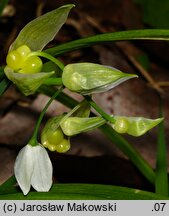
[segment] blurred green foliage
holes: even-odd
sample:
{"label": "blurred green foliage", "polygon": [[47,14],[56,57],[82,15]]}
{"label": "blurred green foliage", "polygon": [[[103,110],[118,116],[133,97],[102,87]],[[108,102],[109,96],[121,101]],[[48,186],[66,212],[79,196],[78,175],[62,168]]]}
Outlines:
{"label": "blurred green foliage", "polygon": [[143,21],[149,25],[155,28],[158,28],[163,29],[161,28],[169,29],[169,0],[133,0],[135,2],[139,4],[142,10],[143,16]]}

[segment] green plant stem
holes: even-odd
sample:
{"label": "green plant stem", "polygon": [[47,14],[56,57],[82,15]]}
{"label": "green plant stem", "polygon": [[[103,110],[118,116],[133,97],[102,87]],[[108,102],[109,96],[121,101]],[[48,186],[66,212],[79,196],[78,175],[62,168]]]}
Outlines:
{"label": "green plant stem", "polygon": [[[155,174],[152,168],[151,167],[135,149],[132,145],[127,142],[124,138],[113,130],[110,126],[105,124],[100,128],[105,135],[125,154],[133,163],[139,170],[149,181],[150,183],[154,184],[155,182]],[[58,98],[56,99],[59,101],[63,104],[71,108],[72,108],[78,104],[78,102],[69,96],[62,92],[61,92]],[[51,88],[47,87],[44,86],[39,89],[39,92],[41,92],[49,96],[51,96],[55,90],[54,88],[50,87]]]}
{"label": "green plant stem", "polygon": [[88,47],[99,44],[104,43],[116,41],[135,40],[169,40],[169,30],[157,29],[145,29],[141,30],[135,30],[123,31],[100,34],[93,36],[88,37],[72,41],[62,44],[46,50],[44,51],[54,56],[58,56],[68,52],[82,48]]}
{"label": "green plant stem", "polygon": [[36,51],[38,52],[31,52],[28,56],[28,57],[31,56],[38,56],[43,57],[53,62],[54,63],[63,71],[64,67],[64,64],[60,61],[51,55],[45,52],[39,51],[41,52]]}
{"label": "green plant stem", "polygon": [[[157,152],[156,170],[155,190],[156,192],[156,193],[167,196],[169,195],[168,175],[167,172],[167,154],[165,138],[164,123],[164,121],[162,121],[159,125],[158,135]],[[164,117],[163,115],[163,111],[162,100],[160,97],[160,106],[159,104],[160,109],[160,113],[159,117]]]}
{"label": "green plant stem", "polygon": [[101,130],[106,136],[108,138],[126,155],[140,171],[149,181],[152,184],[156,183],[155,182],[155,174],[151,167],[146,160],[143,159],[143,158],[137,150],[130,144],[120,135],[113,130],[110,126],[105,124],[105,125],[100,128]]}
{"label": "green plant stem", "polygon": [[32,137],[29,142],[30,145],[35,146],[39,143],[37,142],[38,138],[38,133],[40,125],[45,114],[49,106],[56,97],[60,94],[64,87],[63,86],[55,92],[54,93],[50,99],[47,103],[40,115],[36,124]]}
{"label": "green plant stem", "polygon": [[62,78],[48,78],[48,80],[47,78],[43,84],[46,85],[54,85],[58,86],[59,85],[63,85]]}
{"label": "green plant stem", "polygon": [[85,98],[92,107],[106,120],[109,121],[109,122],[114,124],[115,123],[115,119],[111,116],[106,113],[94,102],[90,96],[84,96]]}
{"label": "green plant stem", "polygon": [[[76,106],[78,105],[78,101],[77,101],[63,92],[62,92],[57,96],[57,100],[63,104],[64,105],[70,108],[71,109],[72,109]],[[43,85],[44,86],[42,86],[38,89],[38,93],[42,93],[50,97],[54,94],[55,90],[56,91],[54,87],[51,87]]]}

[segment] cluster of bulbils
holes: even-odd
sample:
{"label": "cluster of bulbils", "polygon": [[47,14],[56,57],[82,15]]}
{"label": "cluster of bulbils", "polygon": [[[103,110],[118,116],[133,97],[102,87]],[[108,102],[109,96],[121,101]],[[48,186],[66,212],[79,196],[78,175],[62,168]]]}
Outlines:
{"label": "cluster of bulbils", "polygon": [[[46,124],[41,135],[41,143],[43,144],[30,145],[30,143],[23,148],[19,153],[16,160],[14,169],[16,178],[22,190],[25,195],[29,192],[31,185],[38,191],[48,191],[52,184],[52,166],[49,157],[45,148],[47,148],[51,151],[56,151],[60,153],[66,153],[70,148],[70,137],[79,133],[94,129],[108,122],[102,116],[94,117],[89,117],[91,108],[84,103],[81,103],[81,115],[77,115],[72,116],[68,114],[51,118]],[[72,91],[85,95],[101,92],[104,92],[131,78],[137,77],[136,75],[124,73],[114,68],[97,64],[89,63],[78,63],[76,64],[70,64],[64,67],[62,75],[62,79],[63,85]],[[13,74],[24,74],[29,75],[40,74],[43,67],[42,60],[26,45],[22,45],[15,50],[9,51],[6,59],[7,65],[5,69],[5,72],[9,79],[12,77],[11,81],[12,81],[17,85],[19,82],[19,87],[23,85],[22,81],[27,83],[23,88],[23,93],[29,94],[29,86],[36,86],[35,90],[43,81],[41,78],[36,77],[30,78],[34,81],[29,81],[29,76],[21,77],[13,76]],[[111,116],[114,120],[113,124],[109,122],[113,129],[119,133],[127,133],[134,136],[139,136],[145,133],[163,120],[161,118],[153,120],[140,117]],[[41,79],[40,83],[38,79]]]}
{"label": "cluster of bulbils", "polygon": [[64,116],[59,116],[49,119],[44,128],[41,135],[41,142],[43,146],[47,148],[51,151],[56,151],[60,153],[64,153],[68,151],[70,148],[70,141],[69,137],[66,136],[63,132],[59,124],[63,117]]}
{"label": "cluster of bulbils", "polygon": [[32,53],[29,47],[25,45],[23,45],[19,47],[15,50],[12,50],[12,51],[8,53],[6,60],[8,67],[12,69],[16,72],[26,74],[32,74],[37,73],[41,71],[42,67],[43,64],[41,59],[37,56],[31,56],[31,52]]}

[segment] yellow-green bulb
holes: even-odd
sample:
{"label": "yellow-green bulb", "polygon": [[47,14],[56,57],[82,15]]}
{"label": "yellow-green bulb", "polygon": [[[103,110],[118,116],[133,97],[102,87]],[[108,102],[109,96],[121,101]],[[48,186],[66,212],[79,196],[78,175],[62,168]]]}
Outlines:
{"label": "yellow-green bulb", "polygon": [[64,153],[68,151],[70,149],[71,145],[70,146],[70,141],[66,139],[65,138],[62,142],[57,145],[56,144],[55,150],[60,153]]}
{"label": "yellow-green bulb", "polygon": [[119,133],[126,133],[128,129],[128,125],[129,125],[127,120],[124,118],[119,118],[117,119],[116,120],[116,121],[113,128],[114,128],[115,131]]}
{"label": "yellow-green bulb", "polygon": [[7,65],[14,70],[19,70],[17,69],[21,68],[22,62],[22,58],[20,54],[20,52],[19,54],[16,50],[12,50],[14,51],[9,52],[6,59]]}
{"label": "yellow-green bulb", "polygon": [[29,56],[29,55],[31,52],[30,48],[28,46],[24,45],[21,46],[17,48],[18,49],[12,51],[8,53],[6,60],[8,66],[16,72],[20,73],[29,74],[37,73],[41,71],[43,63],[42,63],[41,59],[37,56]]}
{"label": "yellow-green bulb", "polygon": [[16,49],[16,50],[22,57],[26,57],[30,52],[31,54],[31,51],[29,47],[25,45],[23,45]]}
{"label": "yellow-green bulb", "polygon": [[49,146],[53,146],[53,145],[55,146],[59,144],[59,143],[63,141],[64,137],[62,130],[59,127],[57,130],[50,132],[46,133],[42,133],[41,140],[43,146],[49,148]]}
{"label": "yellow-green bulb", "polygon": [[40,58],[36,56],[32,56],[28,58],[22,63],[22,69],[18,72],[22,73],[27,74],[32,74],[40,72],[42,68],[43,63],[42,62]]}

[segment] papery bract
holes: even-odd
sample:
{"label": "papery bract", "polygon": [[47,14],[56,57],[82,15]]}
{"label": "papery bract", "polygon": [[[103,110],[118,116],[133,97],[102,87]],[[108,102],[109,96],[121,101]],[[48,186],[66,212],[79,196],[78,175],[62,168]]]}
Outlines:
{"label": "papery bract", "polygon": [[106,123],[106,120],[104,119],[100,116],[101,117],[90,117],[86,118],[78,117],[70,117],[61,121],[60,125],[65,135],[70,136],[72,136],[80,133],[89,131],[97,128]]}
{"label": "papery bract", "polygon": [[55,72],[42,73],[44,72],[33,74],[26,74],[16,73],[10,68],[6,66],[4,70],[5,70],[5,73],[9,80],[10,80],[15,84],[16,84],[18,88],[23,94],[27,96],[35,93],[35,92],[43,83],[47,78],[51,77],[54,73]]}
{"label": "papery bract", "polygon": [[67,64],[63,70],[62,79],[63,83],[69,90],[80,93],[84,95],[95,93],[97,93],[104,92],[113,88],[123,82],[129,79],[137,77],[137,75],[124,73],[112,67],[91,63],[76,63],[72,64]]}
{"label": "papery bract", "polygon": [[26,45],[33,51],[41,51],[50,41],[54,39],[55,36],[65,22],[70,11],[74,6],[73,4],[67,4],[49,12],[33,20],[26,25],[20,32],[18,36],[12,44],[10,48],[10,50],[14,50],[21,46],[25,44]]}

